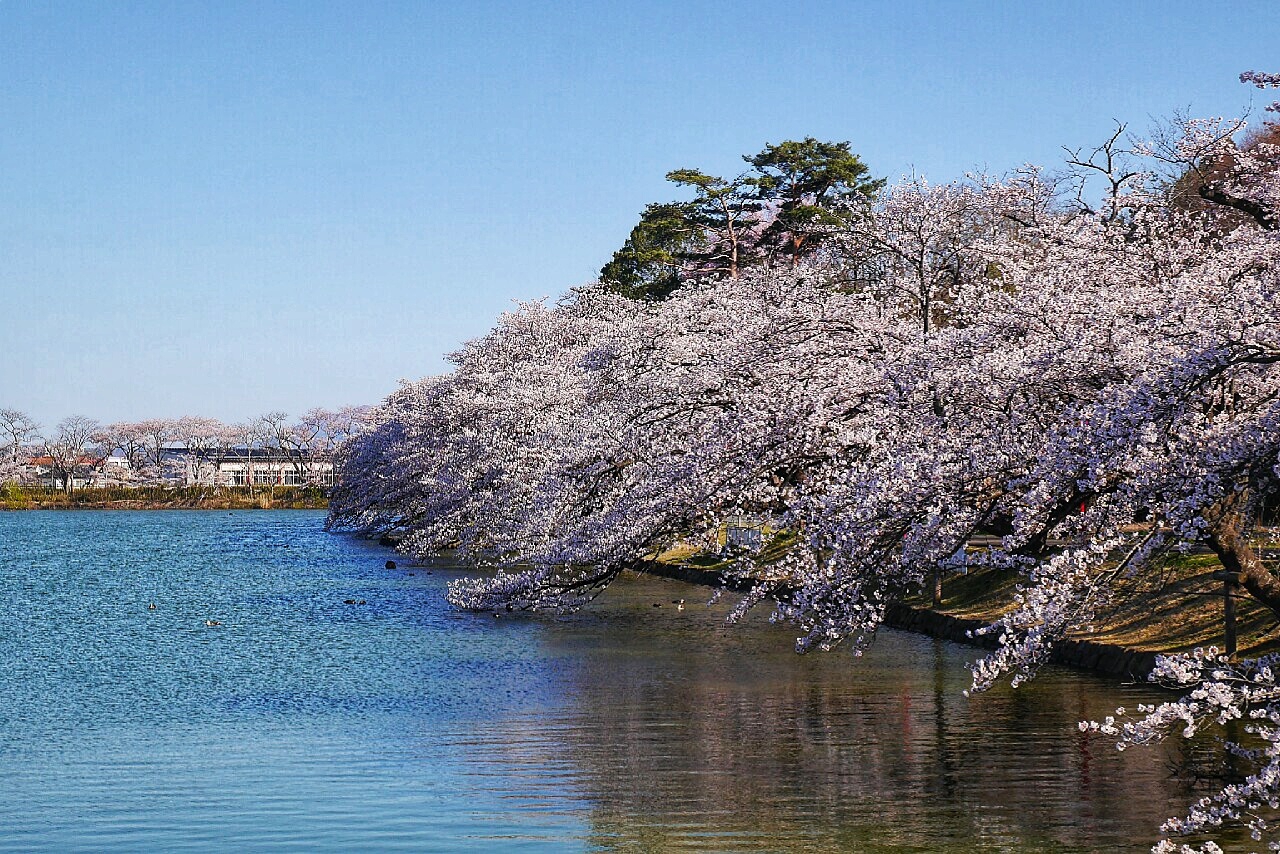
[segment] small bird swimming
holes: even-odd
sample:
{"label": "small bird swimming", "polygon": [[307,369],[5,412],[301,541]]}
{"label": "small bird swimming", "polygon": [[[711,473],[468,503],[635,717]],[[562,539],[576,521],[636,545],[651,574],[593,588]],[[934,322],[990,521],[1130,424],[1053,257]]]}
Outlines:
{"label": "small bird swimming", "polygon": [[156,610],[157,607],[155,602],[153,600],[148,606],[148,610]]}
{"label": "small bird swimming", "polygon": [[205,622],[206,627],[215,627],[223,625],[221,621],[208,619]]}

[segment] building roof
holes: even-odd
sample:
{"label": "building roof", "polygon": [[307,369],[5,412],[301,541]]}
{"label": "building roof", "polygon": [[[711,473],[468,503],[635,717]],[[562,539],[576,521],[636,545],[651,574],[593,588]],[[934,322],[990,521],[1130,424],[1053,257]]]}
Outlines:
{"label": "building roof", "polygon": [[245,447],[229,448],[203,448],[189,449],[185,447],[166,446],[161,448],[161,457],[167,459],[178,459],[190,456],[225,461],[247,460],[260,461],[283,461],[306,460],[315,456],[311,451],[304,449],[295,450],[278,448],[249,448]]}

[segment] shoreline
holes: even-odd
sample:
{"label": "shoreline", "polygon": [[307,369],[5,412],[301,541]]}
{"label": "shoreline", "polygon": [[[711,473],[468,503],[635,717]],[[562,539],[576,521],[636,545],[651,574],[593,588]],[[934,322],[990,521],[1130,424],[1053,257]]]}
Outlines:
{"label": "shoreline", "polygon": [[[1222,595],[1201,587],[1221,565],[1210,555],[1192,555],[1167,564],[1158,579],[1132,582],[1142,593],[1140,606],[1111,610],[1100,617],[1095,630],[1056,641],[1049,656],[1052,663],[1126,682],[1148,684],[1158,655],[1187,653],[1199,647],[1223,647]],[[884,626],[983,649],[995,649],[998,645],[996,635],[971,635],[972,631],[989,626],[1009,608],[1018,580],[975,571],[944,580],[942,610],[909,602],[891,603],[886,610]],[[1280,624],[1259,602],[1237,601],[1238,658],[1253,657],[1280,650]],[[723,578],[717,569],[671,560],[648,559],[629,570],[703,587],[745,592],[752,585],[749,581]],[[394,548],[399,539],[385,535],[378,544]]]}
{"label": "shoreline", "polygon": [[0,487],[0,511],[51,510],[208,510],[296,509],[328,510],[328,497],[324,488],[279,486],[249,489],[244,487],[110,487],[86,488],[69,494],[53,489],[6,484]]}
{"label": "shoreline", "polygon": [[16,507],[0,506],[0,513],[38,511],[64,511],[87,510],[101,511],[124,510],[167,511],[250,510],[328,510],[328,504],[314,504],[280,503],[263,506],[259,504],[235,504],[209,503],[199,504],[138,501],[112,501],[108,502],[66,503],[35,503],[30,506]]}
{"label": "shoreline", "polygon": [[[1055,644],[1050,659],[1053,663],[1124,681],[1148,684],[1148,678],[1155,665],[1157,655],[1181,651],[1182,649],[1158,649],[1150,646],[1112,642],[1089,637],[1063,639]],[[967,616],[905,603],[893,603],[887,608],[884,623],[888,627],[951,641],[974,648],[993,649],[997,646],[995,635],[973,636],[969,632],[990,625],[994,617]],[[717,571],[681,564],[647,561],[636,571],[704,587],[725,587],[741,592],[747,584],[735,581],[724,583]]]}

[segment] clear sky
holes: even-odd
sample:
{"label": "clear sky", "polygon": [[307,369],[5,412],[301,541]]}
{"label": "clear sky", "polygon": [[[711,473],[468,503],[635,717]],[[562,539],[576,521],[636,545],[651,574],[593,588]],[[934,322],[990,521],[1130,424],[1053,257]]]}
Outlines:
{"label": "clear sky", "polygon": [[0,8],[0,406],[23,409],[47,425],[73,413],[108,421],[198,413],[234,422],[265,412],[377,401],[399,379],[443,371],[445,354],[486,329],[512,301],[551,296],[588,281],[623,240],[645,203],[677,197],[662,175],[681,166],[736,174],[743,155],[787,138],[848,139],[878,177],[917,171],[941,181],[979,167],[999,173],[1027,162],[1057,165],[1061,148],[1099,142],[1120,118],[1140,129],[1178,109],[1201,115],[1234,115],[1272,99],[1236,81],[1244,69],[1280,71],[1280,2],[1260,2],[703,2],[171,3],[7,3]]}

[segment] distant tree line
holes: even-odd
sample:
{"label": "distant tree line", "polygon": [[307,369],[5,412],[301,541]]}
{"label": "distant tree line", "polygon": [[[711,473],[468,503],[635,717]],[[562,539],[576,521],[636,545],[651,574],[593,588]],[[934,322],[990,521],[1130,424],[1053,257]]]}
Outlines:
{"label": "distant tree line", "polygon": [[[319,463],[331,460],[340,445],[365,428],[369,408],[352,406],[334,410],[315,408],[292,420],[283,412],[270,412],[239,424],[227,424],[212,418],[189,416],[103,424],[85,415],[68,416],[47,430],[20,409],[0,408],[0,483],[30,484],[43,480],[72,492],[77,484],[100,486],[150,486],[177,483],[218,486],[231,485],[220,482],[216,462],[235,452],[252,462],[254,452],[279,460],[284,458],[293,469],[290,479],[299,484],[321,483]],[[246,485],[253,486],[250,467]]]}

